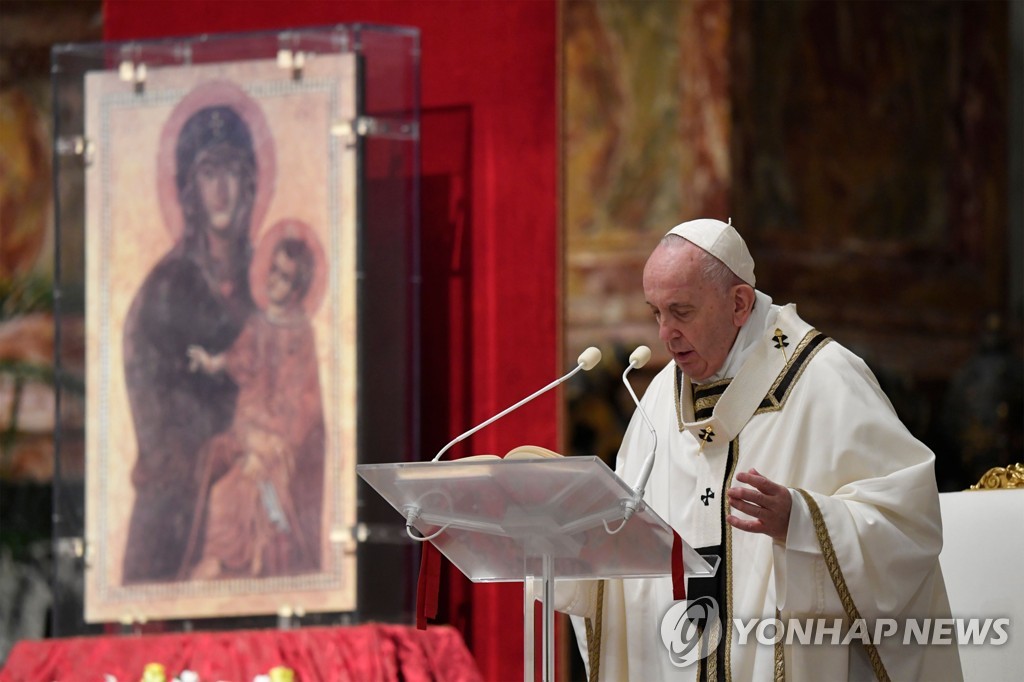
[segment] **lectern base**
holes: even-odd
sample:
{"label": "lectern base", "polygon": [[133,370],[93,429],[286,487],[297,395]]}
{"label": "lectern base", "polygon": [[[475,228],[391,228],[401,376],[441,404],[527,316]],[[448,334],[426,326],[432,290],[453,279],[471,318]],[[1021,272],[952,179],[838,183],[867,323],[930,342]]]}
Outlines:
{"label": "lectern base", "polygon": [[529,682],[535,681],[535,653],[538,647],[535,630],[535,604],[538,597],[542,604],[542,620],[540,649],[542,658],[541,673],[543,682],[554,682],[554,641],[555,637],[554,626],[554,591],[555,584],[553,568],[553,561],[550,556],[544,556],[542,562],[543,572],[542,576],[525,576],[524,584],[524,681]]}
{"label": "lectern base", "polygon": [[688,575],[686,585],[686,594],[688,601],[695,601],[702,597],[714,597],[717,593],[718,571],[721,563],[721,559],[718,555],[710,554],[701,554],[702,558],[706,561],[711,568],[711,573],[703,575]]}

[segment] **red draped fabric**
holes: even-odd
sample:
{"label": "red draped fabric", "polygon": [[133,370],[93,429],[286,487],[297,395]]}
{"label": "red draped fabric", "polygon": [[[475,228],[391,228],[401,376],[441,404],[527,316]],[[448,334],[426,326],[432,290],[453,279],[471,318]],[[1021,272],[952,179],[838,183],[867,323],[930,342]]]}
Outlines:
{"label": "red draped fabric", "polygon": [[[427,458],[454,436],[549,382],[561,373],[558,343],[560,308],[557,167],[557,3],[553,0],[302,0],[199,0],[104,0],[105,38],[116,40],[362,22],[414,26],[421,30],[422,107],[423,361],[422,442]],[[459,628],[487,680],[522,679],[522,586],[470,584],[448,565],[443,574],[438,618]],[[559,449],[557,399],[552,393],[479,433],[454,454],[503,453],[523,443]]]}
{"label": "red draped fabric", "polygon": [[434,682],[476,682],[483,679],[456,629],[439,625],[422,632],[406,626],[372,624],[359,626],[278,631],[272,630],[132,636],[90,637],[18,642],[0,673],[0,682],[96,682],[109,673],[121,682],[139,681],[147,663],[162,663],[169,679],[186,669],[196,672],[203,681],[247,682],[279,665],[294,670],[296,682]]}

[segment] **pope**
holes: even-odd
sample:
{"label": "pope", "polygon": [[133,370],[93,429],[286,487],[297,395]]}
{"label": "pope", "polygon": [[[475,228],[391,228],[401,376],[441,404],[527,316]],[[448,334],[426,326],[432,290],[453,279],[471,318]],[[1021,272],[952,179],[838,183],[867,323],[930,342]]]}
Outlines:
{"label": "pope", "polygon": [[[641,403],[657,432],[658,453],[645,495],[645,502],[701,553],[722,558],[713,595],[715,616],[694,624],[707,644],[683,666],[662,635],[662,620],[673,605],[671,578],[583,581],[560,586],[556,607],[570,613],[591,680],[960,679],[957,646],[904,643],[904,637],[873,637],[875,623],[950,616],[938,558],[942,535],[933,453],[906,430],[863,360],[800,318],[794,305],[779,306],[755,286],[754,261],[736,228],[717,220],[699,218],[670,229],[651,254],[643,272],[643,293],[671,361],[656,375]],[[650,445],[651,433],[637,411],[629,425],[618,454],[616,473],[626,481],[636,480]],[[785,632],[786,624],[840,624],[812,638],[779,636],[768,642],[735,625],[775,619]]]}

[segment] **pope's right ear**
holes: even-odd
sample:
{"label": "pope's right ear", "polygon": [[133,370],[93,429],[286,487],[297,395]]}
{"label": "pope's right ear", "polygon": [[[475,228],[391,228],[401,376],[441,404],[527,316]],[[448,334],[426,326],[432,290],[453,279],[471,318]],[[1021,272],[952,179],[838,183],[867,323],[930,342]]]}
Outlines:
{"label": "pope's right ear", "polygon": [[744,283],[733,286],[730,291],[733,304],[733,319],[734,325],[738,328],[743,326],[749,318],[751,314],[756,296],[754,288]]}

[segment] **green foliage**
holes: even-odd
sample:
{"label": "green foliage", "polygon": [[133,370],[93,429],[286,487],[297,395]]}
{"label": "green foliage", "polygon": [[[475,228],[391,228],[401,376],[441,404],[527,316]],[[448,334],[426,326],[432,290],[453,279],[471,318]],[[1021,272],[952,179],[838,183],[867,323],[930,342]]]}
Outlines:
{"label": "green foliage", "polygon": [[0,322],[22,315],[37,312],[52,312],[54,300],[53,293],[53,284],[50,278],[37,274],[33,274],[22,278],[13,278],[6,276],[0,276]]}

